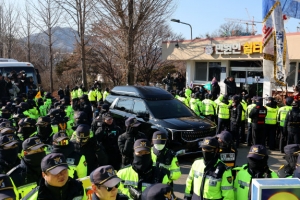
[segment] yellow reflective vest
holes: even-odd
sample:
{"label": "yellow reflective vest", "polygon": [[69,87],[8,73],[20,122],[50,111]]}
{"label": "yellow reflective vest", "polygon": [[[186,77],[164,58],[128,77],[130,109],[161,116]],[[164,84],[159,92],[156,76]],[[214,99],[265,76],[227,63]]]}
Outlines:
{"label": "yellow reflective vest", "polygon": [[284,127],[282,126],[284,126],[285,119],[288,112],[289,111],[292,109],[292,106],[284,106],[280,108],[279,109],[277,115],[277,122],[280,122],[280,126]]}
{"label": "yellow reflective vest", "polygon": [[248,123],[251,123],[252,121],[250,117],[249,118],[249,114],[251,111],[256,105],[257,104],[253,103],[249,105],[248,106],[246,112],[247,120],[248,118]]}
{"label": "yellow reflective vest", "polygon": [[[170,173],[170,180],[176,180],[180,178],[181,174],[180,168],[177,157],[175,156],[174,156],[170,163],[167,164],[159,163],[159,166],[164,168],[168,170]],[[153,148],[152,146],[151,151],[151,155],[153,163],[153,166],[155,166],[157,165],[156,160],[157,162],[157,157],[155,153],[154,155]]]}
{"label": "yellow reflective vest", "polygon": [[230,117],[229,103],[228,105],[222,102],[220,102],[217,107],[217,110],[218,118],[223,119],[229,119]]}
{"label": "yellow reflective vest", "polygon": [[265,124],[276,125],[277,123],[277,115],[278,109],[277,107],[275,108],[270,107],[266,106],[267,112],[267,114],[265,118]]}
{"label": "yellow reflective vest", "polygon": [[[239,170],[235,179],[234,183],[235,199],[238,200],[247,200],[248,198],[249,188],[252,177],[249,173],[248,170],[248,164],[246,164],[241,167],[236,168],[234,168]],[[271,178],[278,178],[277,174],[276,173],[272,171],[271,174]]]}
{"label": "yellow reflective vest", "polygon": [[214,115],[216,114],[216,110],[217,106],[215,102],[209,99],[204,99],[202,102],[201,113],[206,116],[210,115]]}
{"label": "yellow reflective vest", "polygon": [[[135,188],[138,188],[139,176],[136,172],[132,167],[130,164],[129,166],[125,167],[117,172],[117,176],[123,181],[120,182],[120,186],[118,188],[121,193],[127,196],[130,196],[129,190],[128,186],[131,186]],[[169,178],[166,174],[163,178],[162,182],[163,184],[167,184],[171,181],[169,181]],[[149,186],[153,184],[144,182],[142,184],[142,191],[143,191]]]}
{"label": "yellow reflective vest", "polygon": [[199,99],[191,98],[190,101],[190,107],[196,114],[196,115],[200,116],[200,114],[201,104],[202,104],[200,100]]}
{"label": "yellow reflective vest", "polygon": [[243,99],[240,103],[241,103],[243,110],[242,108],[242,112],[241,121],[244,121],[246,116],[247,104]]}
{"label": "yellow reflective vest", "polygon": [[[205,177],[203,191],[202,190],[203,198],[208,199],[217,199],[230,200],[234,200],[233,181],[232,173],[231,169],[226,166],[219,158],[214,167],[214,171],[213,175],[207,173]],[[190,197],[194,195],[200,197],[200,190],[202,181],[204,174],[204,170],[206,167],[202,158],[195,161],[192,166],[186,181],[185,196]]]}

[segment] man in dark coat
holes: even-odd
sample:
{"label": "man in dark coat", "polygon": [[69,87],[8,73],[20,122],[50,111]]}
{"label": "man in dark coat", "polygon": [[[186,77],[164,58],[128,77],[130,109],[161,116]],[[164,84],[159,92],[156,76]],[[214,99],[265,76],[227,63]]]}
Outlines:
{"label": "man in dark coat", "polygon": [[224,81],[224,82],[227,86],[227,94],[228,96],[233,95],[237,94],[236,93],[236,85],[235,81],[233,77],[227,77]]}

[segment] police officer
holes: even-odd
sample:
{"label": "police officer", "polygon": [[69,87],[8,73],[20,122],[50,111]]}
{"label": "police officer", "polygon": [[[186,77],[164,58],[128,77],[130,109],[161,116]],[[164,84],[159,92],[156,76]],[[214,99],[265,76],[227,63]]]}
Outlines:
{"label": "police officer", "polygon": [[224,95],[222,99],[218,105],[217,106],[217,110],[216,112],[218,116],[218,123],[217,134],[218,134],[223,130],[229,130],[230,126],[230,114],[229,105],[230,107],[228,100],[228,96],[226,95]]}
{"label": "police officer", "polygon": [[239,132],[240,138],[241,139],[241,143],[245,143],[246,142],[245,129],[245,120],[246,116],[247,104],[245,100],[244,100],[242,95],[239,95],[240,104],[242,105],[242,111],[241,120]]}
{"label": "police officer", "polygon": [[121,134],[121,130],[114,122],[113,117],[109,114],[111,113],[107,113],[103,115],[103,120],[105,121],[101,124],[103,125],[97,129],[95,133],[95,137],[98,143],[102,145],[103,146],[108,157],[108,163],[113,166],[116,170],[119,170],[121,166],[120,167],[121,161],[121,154],[118,147],[118,138]]}
{"label": "police officer", "polygon": [[74,110],[77,110],[78,106],[77,107],[78,101],[79,100],[78,97],[77,89],[78,91],[78,86],[76,86],[72,89],[71,93],[72,101],[72,105]]}
{"label": "police officer", "polygon": [[51,121],[50,117],[44,116],[46,117],[39,117],[37,123],[36,122],[37,131],[30,136],[35,136],[39,137],[44,144],[52,145],[52,135],[54,134],[51,125]]}
{"label": "police officer", "polygon": [[300,166],[299,168],[300,164],[300,156],[298,156],[296,166],[296,168],[293,173],[293,178],[299,178],[300,180]]}
{"label": "police officer", "polygon": [[145,134],[138,131],[138,127],[141,123],[138,122],[136,118],[132,117],[130,117],[125,121],[126,131],[126,132],[119,136],[118,141],[118,146],[122,156],[122,166],[125,166],[132,163],[134,150],[133,152],[133,150],[134,142],[139,139],[146,138]]}
{"label": "police officer", "polygon": [[63,116],[61,116],[61,110],[59,109],[51,109],[48,114],[50,118],[51,121],[51,125],[53,133],[62,132],[67,133],[67,130],[71,129],[71,127],[68,127],[67,124],[67,119],[63,118]]}
{"label": "police officer", "polygon": [[300,152],[300,149],[299,144],[291,144],[284,147],[284,152],[285,154],[284,159],[288,162],[284,165],[281,165],[277,173],[278,177],[281,178],[292,177],[294,170],[296,169],[297,159]]}
{"label": "police officer", "polygon": [[186,181],[185,196],[184,200],[197,199],[217,199],[230,200],[234,199],[233,183],[233,179],[231,169],[226,166],[219,158],[218,154],[219,150],[219,144],[217,139],[212,137],[206,137],[201,145],[203,154],[203,158],[198,159],[193,163],[188,177]]}
{"label": "police officer", "polygon": [[197,116],[200,116],[201,105],[201,101],[197,98],[199,98],[199,93],[193,93],[190,100],[190,108],[194,111]]}
{"label": "police officer", "polygon": [[253,145],[250,149],[250,150],[247,157],[248,160],[248,164],[243,165],[239,170],[236,177],[234,182],[235,194],[235,199],[242,200],[247,199],[251,199],[251,192],[249,192],[249,188],[251,187],[252,178],[278,178],[277,174],[269,169],[268,162],[268,158],[267,149],[262,145]]}
{"label": "police officer", "polygon": [[33,133],[35,133],[37,129],[36,126],[36,120],[31,118],[22,118],[18,123],[19,127],[18,134],[17,134],[20,139],[21,140],[23,141],[30,137]]}
{"label": "police officer", "polygon": [[153,146],[151,149],[151,155],[153,163],[154,166],[159,167],[163,167],[168,170],[170,175],[169,176],[171,181],[174,181],[180,178],[181,174],[180,168],[177,157],[175,152],[167,148],[166,145],[168,138],[166,133],[159,131],[157,131],[153,133],[152,140]]}
{"label": "police officer", "polygon": [[11,109],[7,106],[3,106],[1,110],[1,118],[10,119],[11,117]]}
{"label": "police officer", "polygon": [[299,106],[297,102],[293,102],[292,104],[292,108],[287,114],[285,119],[284,128],[284,132],[286,132],[288,133],[287,144],[300,144],[300,138],[299,134],[300,128],[300,111]]}
{"label": "police officer", "polygon": [[24,157],[21,159],[21,163],[17,166],[12,169],[7,173],[12,179],[15,185],[16,186],[21,197],[23,197],[34,188],[39,184],[39,180],[41,179],[41,170],[40,166],[42,158],[46,155],[44,148],[46,145],[43,143],[41,141],[38,137],[30,137],[24,141],[22,145],[24,153]]}
{"label": "police officer", "polygon": [[95,169],[99,166],[107,165],[108,161],[108,160],[107,156],[104,151],[102,146],[99,145],[95,139],[90,137],[90,128],[88,125],[82,124],[77,127],[76,131],[76,139],[72,140],[70,140],[74,143],[75,149],[75,151],[85,156],[87,164],[87,174],[89,174]]}
{"label": "police officer", "polygon": [[234,96],[232,105],[229,106],[230,112],[230,119],[231,123],[230,126],[230,130],[233,135],[234,138],[236,142],[236,148],[240,147],[239,146],[240,140],[239,132],[242,115],[242,112],[243,108],[241,104],[240,103],[239,98],[238,96]]}
{"label": "police officer", "polygon": [[8,134],[2,135],[1,133],[0,140],[0,174],[4,174],[6,173],[13,168],[17,164],[18,160],[18,151],[19,151],[17,138],[16,137],[14,134]]}
{"label": "police officer", "polygon": [[277,104],[274,98],[272,97],[268,97],[266,106],[267,112],[267,114],[265,120],[265,125],[266,135],[268,139],[268,145],[270,150],[275,150],[276,137],[277,121],[277,113],[278,111]]}
{"label": "police officer", "polygon": [[280,137],[279,148],[282,154],[283,152],[284,154],[284,146],[286,146],[287,142],[287,133],[284,129],[284,124],[287,113],[292,109],[292,107],[291,105],[293,101],[293,98],[287,96],[285,104],[287,104],[286,105],[280,108],[279,108],[277,116],[277,122],[279,122],[280,126]]}
{"label": "police officer", "polygon": [[250,117],[249,116],[250,113],[253,107],[254,108],[256,105],[256,97],[254,97],[250,100],[252,100],[252,104],[248,105],[247,107],[246,114],[248,121],[248,126],[247,141],[247,146],[252,146],[252,140],[253,142],[252,135],[252,121]]}
{"label": "police officer", "polygon": [[91,130],[95,133],[98,128],[102,126],[103,121],[102,116],[103,115],[109,112],[109,105],[107,104],[103,104],[100,108],[100,112],[99,110],[97,114],[94,115],[96,116],[93,121],[91,125]]}
{"label": "police officer", "polygon": [[75,149],[74,145],[70,140],[65,133],[61,133],[59,132],[53,135],[53,144],[52,153],[60,153],[64,155],[68,164],[69,168],[69,175],[70,177],[75,179],[80,178],[87,176],[87,163],[84,155],[80,154],[80,153],[75,151]]}
{"label": "police officer", "polygon": [[68,165],[65,158],[63,154],[57,153],[51,153],[43,158],[41,164],[42,178],[39,183],[39,186],[35,188],[27,195],[23,198],[24,200],[47,199],[51,198],[52,199],[64,199],[68,200],[74,199],[83,200],[87,199],[86,194],[81,182],[70,177],[68,177]]}
{"label": "police officer", "polygon": [[220,148],[219,150],[220,160],[224,163],[229,167],[235,167],[235,163],[237,158],[237,149],[235,148],[231,133],[227,131],[222,131],[221,133],[217,135],[218,140]]}
{"label": "police officer", "polygon": [[158,168],[154,166],[151,157],[150,148],[150,142],[146,139],[137,139],[134,144],[134,158],[132,164],[133,165],[129,165],[118,171],[117,176],[123,181],[120,184],[119,189],[121,193],[130,197],[133,199],[137,199],[141,196],[141,192],[145,190],[145,188],[155,183],[161,183],[168,184],[169,180],[168,171],[164,168]]}
{"label": "police officer", "polygon": [[90,102],[89,103],[88,96],[85,94],[84,94],[79,98],[80,100],[80,109],[78,110],[85,112],[87,116],[87,121],[88,119],[89,124],[91,124],[93,116],[93,114]]}
{"label": "police officer", "polygon": [[207,94],[205,97],[205,98],[202,102],[202,104],[201,113],[206,117],[212,121],[216,120],[215,119],[216,113],[216,108],[217,106],[215,102],[213,101],[212,100],[212,96],[211,94]]}
{"label": "police officer", "polygon": [[145,189],[145,190],[142,194],[141,200],[172,200],[176,199],[172,194],[172,187],[166,184],[159,183],[155,183],[157,184],[154,184]]}
{"label": "police officer", "polygon": [[0,189],[0,199],[5,200],[19,200],[19,196],[17,192],[16,188],[13,183],[11,179],[8,175],[4,174],[0,174],[0,182],[1,180]]}
{"label": "police officer", "polygon": [[92,184],[91,189],[93,193],[91,195],[90,200],[126,200],[129,198],[126,196],[118,193],[118,188],[120,184],[121,180],[117,175],[116,175],[114,167],[110,165],[106,165],[98,168],[93,171],[90,175],[90,180]]}
{"label": "police officer", "polygon": [[258,97],[256,101],[256,107],[253,108],[250,113],[249,116],[252,120],[252,132],[253,144],[260,144],[265,145],[265,120],[267,113],[267,109],[262,105],[263,103],[263,99],[260,97]]}
{"label": "police officer", "polygon": [[44,100],[42,98],[38,98],[37,101],[37,108],[39,112],[39,116],[46,116],[47,114],[47,109],[45,105],[44,104]]}

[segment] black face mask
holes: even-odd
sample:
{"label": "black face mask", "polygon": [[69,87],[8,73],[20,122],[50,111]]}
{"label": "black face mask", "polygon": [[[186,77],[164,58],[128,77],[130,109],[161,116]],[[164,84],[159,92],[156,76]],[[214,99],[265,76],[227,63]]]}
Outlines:
{"label": "black face mask", "polygon": [[216,153],[217,152],[213,151],[210,152],[206,151],[201,152],[203,153],[203,158],[206,165],[216,157]]}
{"label": "black face mask", "polygon": [[36,127],[23,127],[21,132],[23,135],[23,137],[27,139],[29,136],[35,132],[36,132]]}
{"label": "black face mask", "polygon": [[43,139],[48,139],[50,136],[53,130],[52,129],[51,125],[49,125],[45,127],[39,126],[37,127],[38,131],[38,135]]}
{"label": "black face mask", "polygon": [[147,172],[151,167],[153,162],[152,161],[151,154],[145,154],[141,156],[138,156],[134,154],[133,164],[132,162],[132,164],[134,168],[141,172]]}
{"label": "black face mask", "polygon": [[0,157],[1,161],[2,159],[9,164],[15,164],[16,161],[18,157],[18,147],[10,149],[0,149]]}
{"label": "black face mask", "polygon": [[267,162],[266,159],[261,160],[251,159],[253,158],[248,158],[248,164],[250,169],[255,173],[264,173],[265,170],[267,166]]}
{"label": "black face mask", "polygon": [[46,156],[46,152],[44,150],[43,152],[33,153],[35,154],[25,155],[24,158],[25,162],[34,168],[39,168],[40,170],[41,160]]}
{"label": "black face mask", "polygon": [[10,113],[2,113],[2,118],[8,119],[12,116],[11,115]]}

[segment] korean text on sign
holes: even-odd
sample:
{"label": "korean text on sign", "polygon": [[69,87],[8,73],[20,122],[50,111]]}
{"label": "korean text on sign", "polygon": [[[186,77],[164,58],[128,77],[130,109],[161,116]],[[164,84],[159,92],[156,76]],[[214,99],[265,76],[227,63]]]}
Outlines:
{"label": "korean text on sign", "polygon": [[224,55],[235,54],[241,54],[241,47],[240,43],[235,43],[237,44],[217,44],[216,47],[216,54],[221,54],[219,55],[226,54]]}
{"label": "korean text on sign", "polygon": [[243,50],[244,54],[262,53],[262,42],[246,42],[243,46]]}

